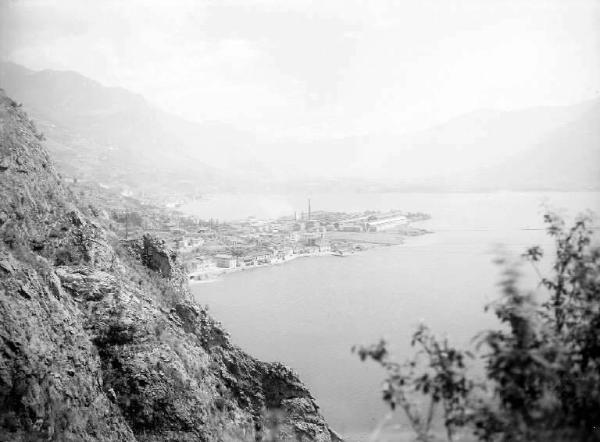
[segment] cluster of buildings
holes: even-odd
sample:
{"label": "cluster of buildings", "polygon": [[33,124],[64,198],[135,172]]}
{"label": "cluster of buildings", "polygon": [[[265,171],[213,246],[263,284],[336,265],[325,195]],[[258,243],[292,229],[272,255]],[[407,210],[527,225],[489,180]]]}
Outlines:
{"label": "cluster of buildings", "polygon": [[388,231],[408,224],[409,218],[404,214],[397,212],[391,212],[383,214],[368,212],[353,218],[344,220],[338,227],[339,230],[347,232],[377,232]]}
{"label": "cluster of buildings", "polygon": [[307,212],[273,220],[263,220],[252,218],[235,222],[220,223],[212,221],[199,223],[196,227],[178,240],[176,247],[185,260],[189,273],[194,277],[229,269],[243,268],[271,264],[288,260],[301,256],[335,253],[348,246],[348,242],[331,238],[331,232],[375,232],[388,231],[408,223],[410,216],[399,212],[367,212],[356,214],[325,212],[312,212],[309,199]]}
{"label": "cluster of buildings", "polygon": [[190,274],[204,273],[219,269],[230,269],[263,265],[281,262],[300,256],[323,254],[331,252],[332,248],[326,229],[317,222],[291,222],[287,220],[264,221],[251,218],[243,221],[231,222],[211,226],[208,230],[204,227],[199,229],[197,234],[189,232],[177,249],[184,258]]}
{"label": "cluster of buildings", "polygon": [[201,279],[207,275],[230,269],[267,265],[292,259],[299,256],[340,253],[349,246],[348,240],[341,239],[339,234],[333,236],[332,232],[375,232],[388,231],[406,224],[419,214],[405,214],[395,211],[386,213],[369,211],[351,214],[339,212],[312,212],[309,199],[307,212],[273,220],[263,220],[252,218],[224,223],[217,220],[201,220],[195,217],[175,212],[154,211],[139,215],[131,211],[113,212],[111,218],[117,223],[125,236],[135,236],[142,231],[151,233],[163,238],[169,247],[178,251],[191,277]]}
{"label": "cluster of buildings", "polygon": [[427,215],[418,213],[414,214],[395,211],[385,212],[366,211],[361,213],[328,212],[322,211],[312,212],[309,199],[306,211],[273,220],[250,218],[241,221],[221,222],[215,219],[203,220],[195,216],[184,214],[164,205],[160,206],[128,196],[124,192],[68,178],[64,178],[76,194],[82,207],[92,207],[107,220],[110,229],[123,239],[133,239],[149,233],[162,238],[168,247],[177,251],[191,276],[197,278],[227,270],[265,265],[286,261],[297,257],[332,253],[343,255],[351,251],[363,249],[370,242],[368,233],[391,231],[414,220],[427,219]]}

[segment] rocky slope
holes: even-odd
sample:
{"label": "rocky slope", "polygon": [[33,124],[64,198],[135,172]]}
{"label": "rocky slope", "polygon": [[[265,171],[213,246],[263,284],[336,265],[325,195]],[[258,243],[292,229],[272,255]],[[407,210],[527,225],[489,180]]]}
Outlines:
{"label": "rocky slope", "polygon": [[310,393],[291,370],[280,364],[259,362],[231,344],[225,331],[200,307],[192,301],[175,255],[151,236],[121,244],[104,227],[105,220],[92,207],[78,208],[72,195],[63,186],[40,140],[41,136],[25,114],[0,89],[0,318],[0,441],[52,440],[69,441],[135,441],[294,440],[338,441],[323,419]]}

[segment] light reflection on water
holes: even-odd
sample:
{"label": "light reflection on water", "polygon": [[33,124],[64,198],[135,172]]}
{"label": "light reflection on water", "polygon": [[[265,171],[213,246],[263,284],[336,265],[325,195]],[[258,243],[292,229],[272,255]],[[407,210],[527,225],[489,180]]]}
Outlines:
{"label": "light reflection on water", "polygon": [[[312,196],[313,208],[325,210],[358,211],[369,209],[398,209],[431,213],[433,218],[420,226],[436,231],[432,234],[409,239],[405,245],[374,249],[344,258],[332,257],[306,258],[283,265],[231,274],[218,283],[193,286],[198,302],[208,305],[213,315],[224,323],[234,342],[260,359],[282,361],[297,371],[316,397],[326,418],[335,429],[346,435],[368,434],[388,412],[380,398],[379,389],[383,374],[374,364],[362,363],[349,351],[353,344],[372,343],[384,336],[392,343],[394,352],[401,358],[410,352],[409,339],[414,328],[421,320],[460,345],[471,345],[471,339],[478,331],[497,325],[492,316],[483,312],[483,306],[496,298],[500,269],[492,262],[502,244],[504,251],[517,255],[530,245],[539,244],[549,247],[551,243],[544,234],[540,203],[545,202],[556,208],[566,208],[569,215],[590,207],[600,214],[600,193],[495,193],[491,194],[374,194]],[[206,206],[195,206],[194,211],[205,217],[240,218],[250,215],[266,216],[256,206],[251,214],[251,197],[235,197],[246,201],[237,213],[231,205],[218,215],[202,215],[218,208],[217,200],[208,201]],[[303,197],[293,196],[275,198],[287,210],[303,203]],[[534,276],[524,266],[523,286],[535,288]],[[266,196],[260,202],[265,207]]]}

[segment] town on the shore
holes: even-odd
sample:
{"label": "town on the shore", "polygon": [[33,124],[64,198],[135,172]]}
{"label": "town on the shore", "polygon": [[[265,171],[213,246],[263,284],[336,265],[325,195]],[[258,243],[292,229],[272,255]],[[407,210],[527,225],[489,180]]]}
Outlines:
{"label": "town on the shore", "polygon": [[301,257],[329,255],[345,257],[357,252],[375,247],[402,244],[405,237],[426,234],[428,230],[414,226],[414,222],[428,220],[430,215],[420,212],[413,213],[399,210],[379,211],[366,211],[355,213],[320,211],[311,211],[311,201],[307,200],[305,210],[275,219],[261,219],[253,217],[235,221],[224,221],[212,218],[204,219],[169,208],[134,199],[117,192],[100,191],[89,186],[80,184],[72,188],[79,196],[83,204],[90,202],[96,207],[101,206],[110,222],[110,227],[122,240],[130,240],[148,233],[162,239],[166,246],[177,252],[185,267],[191,282],[212,280],[221,274],[282,263]]}
{"label": "town on the shore", "polygon": [[214,279],[217,275],[234,271],[281,263],[301,257],[328,255],[344,257],[356,252],[379,246],[401,244],[404,237],[425,234],[427,230],[414,227],[410,223],[430,218],[427,214],[405,212],[394,210],[385,212],[369,211],[358,213],[311,211],[311,203],[308,199],[307,210],[271,220],[252,217],[243,220],[223,222],[215,219],[203,220],[189,215],[171,216],[152,233],[164,239],[168,246],[177,251],[183,260],[191,281],[205,281]]}

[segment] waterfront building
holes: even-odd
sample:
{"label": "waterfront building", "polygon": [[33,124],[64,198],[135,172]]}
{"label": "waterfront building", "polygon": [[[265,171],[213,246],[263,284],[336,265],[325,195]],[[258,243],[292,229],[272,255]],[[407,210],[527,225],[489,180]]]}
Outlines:
{"label": "waterfront building", "polygon": [[398,226],[407,224],[408,220],[406,216],[400,215],[396,215],[367,222],[365,225],[367,232],[376,232],[388,230]]}
{"label": "waterfront building", "polygon": [[329,242],[330,241],[327,241],[322,239],[316,242],[316,246],[318,247],[319,252],[324,253],[330,252],[331,250],[331,246]]}
{"label": "waterfront building", "polygon": [[277,258],[284,260],[290,258],[294,253],[294,249],[291,247],[287,247],[287,246],[282,249],[277,251]]}
{"label": "waterfront building", "polygon": [[243,263],[244,266],[253,266],[257,264],[256,257],[254,254],[250,254],[240,258],[238,261],[242,263]]}
{"label": "waterfront building", "polygon": [[273,251],[272,251],[268,249],[260,249],[256,251],[255,250],[254,255],[257,263],[265,264],[266,263],[271,263],[274,255],[273,256]]}
{"label": "waterfront building", "polygon": [[200,272],[209,270],[215,267],[215,261],[209,256],[197,256],[191,260],[187,262],[185,266],[187,271],[190,273]]}
{"label": "waterfront building", "polygon": [[227,254],[220,254],[215,256],[216,263],[217,267],[222,268],[235,268],[237,264],[237,260],[234,256]]}

